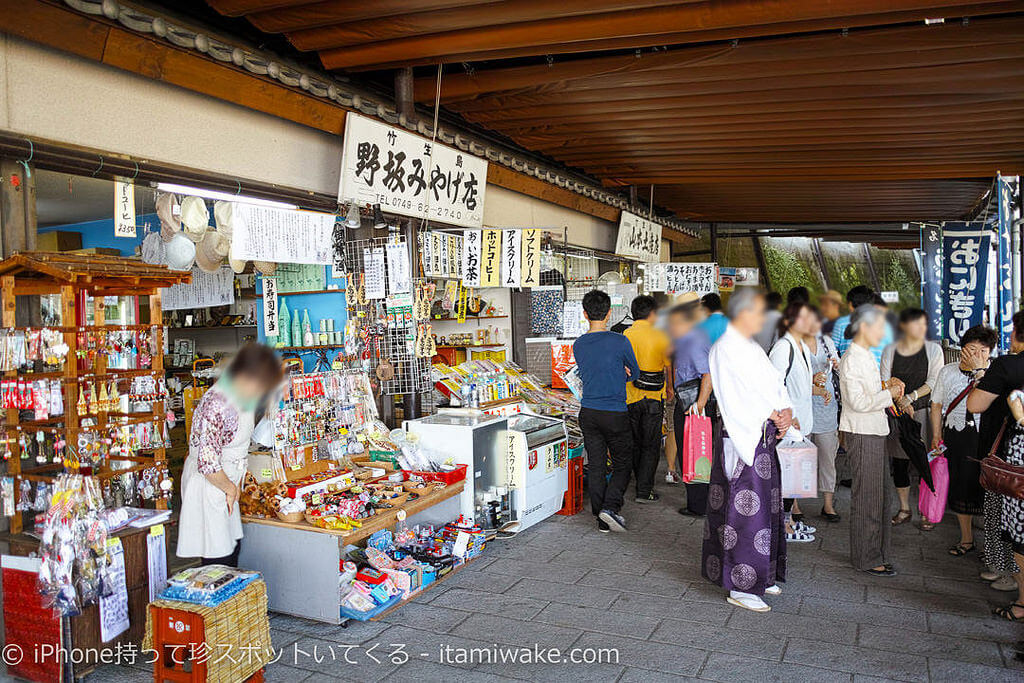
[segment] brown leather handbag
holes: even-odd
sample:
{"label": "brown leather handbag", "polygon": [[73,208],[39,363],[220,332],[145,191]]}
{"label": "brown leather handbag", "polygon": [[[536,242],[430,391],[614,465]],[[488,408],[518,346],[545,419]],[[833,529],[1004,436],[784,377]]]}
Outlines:
{"label": "brown leather handbag", "polygon": [[980,462],[980,484],[988,491],[1024,501],[1024,466],[1013,465],[1000,458],[996,455],[1001,445],[1007,427],[1008,421],[1002,426],[988,454]]}

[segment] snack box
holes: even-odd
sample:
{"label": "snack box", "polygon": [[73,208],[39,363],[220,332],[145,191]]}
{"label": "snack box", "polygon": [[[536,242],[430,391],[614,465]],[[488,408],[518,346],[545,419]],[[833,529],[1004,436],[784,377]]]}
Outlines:
{"label": "snack box", "polygon": [[291,498],[300,498],[310,495],[326,492],[330,490],[344,488],[355,484],[355,478],[353,472],[345,470],[341,472],[327,471],[301,479],[288,482],[286,495]]}

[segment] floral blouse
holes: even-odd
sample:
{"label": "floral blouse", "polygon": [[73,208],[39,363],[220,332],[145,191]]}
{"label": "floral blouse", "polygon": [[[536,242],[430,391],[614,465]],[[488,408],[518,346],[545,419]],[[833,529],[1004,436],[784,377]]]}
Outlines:
{"label": "floral blouse", "polygon": [[221,459],[223,448],[233,440],[240,424],[238,410],[221,391],[210,390],[201,399],[192,417],[192,427],[189,440],[190,452],[196,454],[198,471],[203,474],[213,474],[222,470]]}

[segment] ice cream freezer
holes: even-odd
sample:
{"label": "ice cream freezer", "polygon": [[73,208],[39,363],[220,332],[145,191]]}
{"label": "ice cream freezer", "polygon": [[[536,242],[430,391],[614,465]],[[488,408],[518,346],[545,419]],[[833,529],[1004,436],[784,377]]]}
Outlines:
{"label": "ice cream freezer", "polygon": [[536,415],[523,414],[508,418],[508,446],[506,456],[507,483],[510,493],[510,518],[520,522],[520,529],[526,529],[562,509],[564,496],[568,488],[567,450],[567,438],[564,420]]}

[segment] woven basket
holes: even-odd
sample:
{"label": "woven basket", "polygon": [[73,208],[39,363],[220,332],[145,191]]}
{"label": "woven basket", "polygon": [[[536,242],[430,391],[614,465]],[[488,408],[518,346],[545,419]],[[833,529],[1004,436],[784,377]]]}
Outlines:
{"label": "woven basket", "polygon": [[277,514],[278,518],[283,521],[289,523],[297,523],[303,521],[305,514],[304,512],[297,512],[285,513],[279,511]]}

